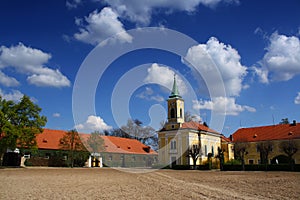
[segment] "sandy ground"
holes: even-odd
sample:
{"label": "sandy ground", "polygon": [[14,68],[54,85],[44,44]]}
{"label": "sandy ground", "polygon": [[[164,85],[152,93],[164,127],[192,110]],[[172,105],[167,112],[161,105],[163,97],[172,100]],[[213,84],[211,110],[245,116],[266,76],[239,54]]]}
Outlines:
{"label": "sandy ground", "polygon": [[140,174],[146,170],[137,170],[126,172],[126,170],[104,169],[95,169],[39,168],[19,168],[17,169],[0,169],[0,199],[49,199],[53,200],[60,199],[300,199],[300,173],[284,172],[231,172],[209,171],[188,171],[158,170]]}

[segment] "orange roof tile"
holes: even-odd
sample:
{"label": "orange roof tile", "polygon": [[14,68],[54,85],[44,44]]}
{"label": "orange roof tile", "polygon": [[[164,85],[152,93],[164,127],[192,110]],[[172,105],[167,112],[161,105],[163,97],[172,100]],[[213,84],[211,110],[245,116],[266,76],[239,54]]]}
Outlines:
{"label": "orange roof tile", "polygon": [[221,135],[221,139],[223,143],[223,141],[228,142],[230,142],[228,143],[233,142],[229,139],[231,138],[228,138],[223,135]]}
{"label": "orange roof tile", "polygon": [[201,131],[205,131],[213,133],[221,134],[219,133],[218,132],[214,130],[209,128],[210,127],[205,126],[202,124],[192,121],[188,122],[186,122],[182,124],[182,128],[196,129],[197,130]]}
{"label": "orange roof tile", "polygon": [[[157,152],[156,152],[149,147],[145,145],[137,140],[133,139],[116,137],[112,136],[100,136],[104,139],[105,147],[105,152],[116,153],[138,154],[148,154],[157,155]],[[64,135],[67,131],[60,130],[44,129],[43,133],[37,135],[36,140],[37,140],[38,148],[41,149],[51,149],[56,150],[60,149],[60,140]],[[80,136],[83,141],[86,141],[90,135],[91,134],[87,134],[79,133]],[[149,153],[145,150],[149,149]]]}
{"label": "orange roof tile", "polygon": [[255,141],[276,140],[299,139],[300,139],[300,123],[296,123],[295,125],[289,124],[280,124],[276,125],[266,126],[247,128],[243,128],[239,129],[232,135],[233,137],[233,142],[240,141],[255,142]]}
{"label": "orange roof tile", "polygon": [[60,140],[64,135],[66,132],[67,131],[59,130],[55,130],[47,129],[45,128],[42,133],[37,135],[36,138],[37,144],[39,149],[51,149],[55,150],[60,149]]}

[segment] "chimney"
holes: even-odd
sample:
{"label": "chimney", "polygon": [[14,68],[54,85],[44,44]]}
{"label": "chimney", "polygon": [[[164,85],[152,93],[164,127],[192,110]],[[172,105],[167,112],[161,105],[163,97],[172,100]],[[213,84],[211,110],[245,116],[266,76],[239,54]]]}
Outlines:
{"label": "chimney", "polygon": [[233,137],[234,136],[230,135],[230,141],[233,141]]}
{"label": "chimney", "polygon": [[293,126],[296,126],[296,120],[293,120]]}

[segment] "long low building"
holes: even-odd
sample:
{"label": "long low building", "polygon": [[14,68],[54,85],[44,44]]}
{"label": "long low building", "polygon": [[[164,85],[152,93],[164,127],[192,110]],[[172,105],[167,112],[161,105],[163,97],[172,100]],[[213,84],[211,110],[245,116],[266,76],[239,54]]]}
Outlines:
{"label": "long low building", "polygon": [[245,144],[246,151],[244,159],[246,164],[261,164],[262,150],[268,151],[268,157],[266,163],[273,164],[281,164],[289,162],[287,151],[291,152],[292,155],[291,158],[295,164],[300,164],[300,123],[296,123],[294,120],[292,124],[282,124],[266,126],[243,128],[238,129],[235,133],[232,134],[232,143],[233,141],[236,148],[237,148],[239,144]]}
{"label": "long low building", "polygon": [[[100,167],[104,166],[117,167],[149,167],[157,162],[158,158],[158,154],[154,150],[135,139],[123,138],[111,136],[100,136],[103,144],[101,144],[101,151],[93,152],[87,141],[91,135],[89,134],[78,133],[84,146],[82,150],[88,158],[86,161],[85,166],[92,167]],[[64,161],[67,161],[70,154],[66,148],[63,148],[62,139],[68,131],[47,129],[45,128],[42,133],[37,135],[36,138],[38,150],[36,151],[24,150],[24,156],[30,165],[51,166],[58,166],[63,165]]]}

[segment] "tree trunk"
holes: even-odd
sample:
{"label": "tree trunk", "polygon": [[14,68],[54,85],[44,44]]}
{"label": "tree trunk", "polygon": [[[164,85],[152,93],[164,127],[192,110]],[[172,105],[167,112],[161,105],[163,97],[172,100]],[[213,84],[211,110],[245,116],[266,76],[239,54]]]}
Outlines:
{"label": "tree trunk", "polygon": [[0,155],[0,166],[4,165],[3,164],[3,160],[4,156],[5,153],[1,152]]}

